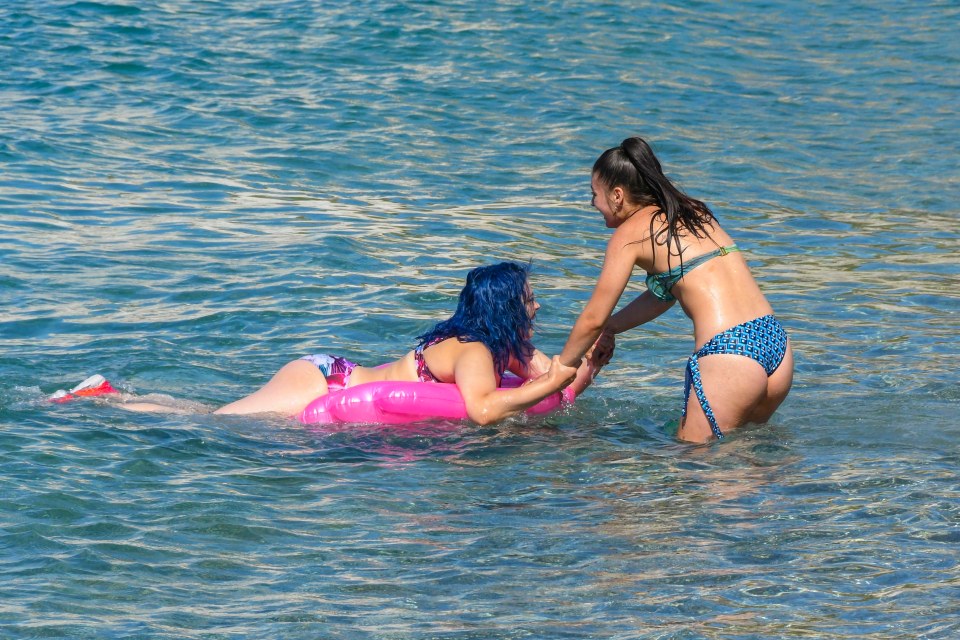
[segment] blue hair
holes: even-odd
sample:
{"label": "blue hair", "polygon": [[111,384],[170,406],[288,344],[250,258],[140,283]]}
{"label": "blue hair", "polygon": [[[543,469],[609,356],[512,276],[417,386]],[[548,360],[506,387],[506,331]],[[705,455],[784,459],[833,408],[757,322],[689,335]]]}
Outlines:
{"label": "blue hair", "polygon": [[429,332],[416,337],[420,345],[425,345],[433,341],[454,337],[463,342],[481,342],[490,350],[498,377],[505,371],[512,357],[525,365],[533,354],[534,348],[530,338],[533,323],[527,312],[528,278],[529,266],[511,262],[503,262],[498,264],[478,267],[468,273],[465,286],[460,293],[456,311],[452,317],[435,325]]}

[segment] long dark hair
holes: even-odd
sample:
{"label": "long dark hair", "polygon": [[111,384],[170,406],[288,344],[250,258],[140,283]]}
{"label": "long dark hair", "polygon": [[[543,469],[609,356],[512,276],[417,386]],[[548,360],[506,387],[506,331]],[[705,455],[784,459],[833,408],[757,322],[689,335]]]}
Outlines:
{"label": "long dark hair", "polygon": [[492,354],[497,375],[500,376],[509,364],[511,357],[525,365],[533,354],[534,347],[529,338],[533,324],[527,312],[528,280],[529,266],[511,262],[504,262],[497,264],[478,267],[468,273],[466,283],[459,295],[457,310],[452,317],[435,325],[430,331],[416,338],[421,346],[436,340],[456,337],[462,342],[482,342]]}
{"label": "long dark hair", "polygon": [[593,172],[604,185],[611,189],[619,186],[628,193],[632,201],[643,206],[657,206],[665,219],[665,224],[658,229],[655,223],[660,217],[656,215],[651,219],[651,242],[668,246],[668,265],[672,245],[676,250],[676,255],[681,256],[680,233],[683,229],[698,238],[710,237],[705,227],[715,220],[715,216],[706,204],[683,193],[665,176],[659,161],[646,141],[639,137],[625,139],[621,144],[602,153],[593,166]]}

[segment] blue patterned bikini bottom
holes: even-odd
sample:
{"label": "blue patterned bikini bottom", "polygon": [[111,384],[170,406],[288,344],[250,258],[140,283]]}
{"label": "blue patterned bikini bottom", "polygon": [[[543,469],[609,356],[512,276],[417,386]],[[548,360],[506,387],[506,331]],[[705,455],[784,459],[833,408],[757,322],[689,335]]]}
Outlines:
{"label": "blue patterned bikini bottom", "polygon": [[735,326],[716,335],[689,358],[686,370],[682,416],[685,418],[691,385],[715,435],[719,440],[724,437],[703,390],[698,359],[707,355],[722,354],[731,354],[745,356],[755,360],[763,367],[769,377],[780,365],[786,353],[787,343],[787,335],[783,327],[773,315],[766,315]]}

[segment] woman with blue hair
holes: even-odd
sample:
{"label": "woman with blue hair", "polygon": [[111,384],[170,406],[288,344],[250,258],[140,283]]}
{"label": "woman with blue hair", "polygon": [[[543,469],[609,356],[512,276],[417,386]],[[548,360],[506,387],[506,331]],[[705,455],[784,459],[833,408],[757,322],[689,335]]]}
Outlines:
{"label": "woman with blue hair", "polygon": [[[455,383],[462,395],[468,418],[481,425],[492,423],[521,412],[572,383],[577,394],[589,385],[596,371],[586,360],[578,368],[563,365],[557,357],[550,359],[535,349],[531,341],[535,315],[539,308],[528,281],[529,268],[514,261],[474,268],[468,275],[454,314],[417,338],[418,345],[398,360],[375,367],[361,366],[342,357],[326,354],[309,355],[285,364],[260,390],[214,411],[223,414],[279,413],[294,416],[317,398],[332,392],[371,382],[432,382]],[[527,379],[533,371],[545,373],[516,388],[498,388],[505,371]],[[124,403],[123,408],[144,411],[169,411],[170,407],[149,403]]]}

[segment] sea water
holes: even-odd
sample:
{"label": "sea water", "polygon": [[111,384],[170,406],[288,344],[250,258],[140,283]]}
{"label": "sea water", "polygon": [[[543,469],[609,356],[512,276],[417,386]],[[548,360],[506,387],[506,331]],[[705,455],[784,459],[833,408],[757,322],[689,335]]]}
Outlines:
{"label": "sea water", "polygon": [[[760,2],[496,1],[34,0],[0,5],[0,636],[7,638],[340,638],[344,639],[657,638],[952,638],[960,636],[960,430],[958,382],[959,12],[956,2]],[[282,418],[136,414],[92,400],[50,406],[45,396],[99,372],[124,391],[214,407],[257,389],[281,364],[306,353],[330,351],[364,363],[379,363],[411,349],[416,335],[450,313],[467,270],[500,258],[530,261],[540,309],[536,342],[548,354],[558,351],[597,278],[608,232],[589,204],[589,171],[597,154],[633,134],[650,139],[672,179],[711,206],[736,240],[792,338],[797,359],[795,388],[772,420],[706,446],[685,446],[669,434],[679,412],[684,361],[692,346],[690,323],[678,309],[621,337],[614,361],[574,407],[544,418],[516,418],[492,427],[438,422],[402,427],[305,428]],[[644,290],[638,273],[626,295]]]}

